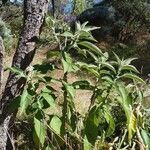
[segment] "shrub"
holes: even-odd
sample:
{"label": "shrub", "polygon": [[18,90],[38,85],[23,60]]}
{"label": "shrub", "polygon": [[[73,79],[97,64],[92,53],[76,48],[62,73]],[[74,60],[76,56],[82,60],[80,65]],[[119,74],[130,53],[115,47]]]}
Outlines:
{"label": "shrub", "polygon": [[[81,24],[76,22],[76,29],[74,33],[72,33],[67,25],[63,24],[59,27],[56,20],[47,17],[47,22],[50,26],[55,39],[59,46],[59,50],[50,52],[49,57],[59,57],[63,68],[63,79],[57,79],[53,76],[49,76],[48,72],[52,72],[57,67],[53,64],[38,64],[32,67],[30,67],[24,72],[16,68],[8,68],[12,71],[16,73],[18,77],[26,77],[27,83],[22,94],[15,99],[10,106],[10,110],[17,107],[18,111],[18,118],[22,119],[22,122],[27,122],[33,129],[33,139],[36,148],[51,149],[82,149],[86,150],[95,149],[134,149],[145,148],[149,149],[149,133],[143,121],[143,114],[141,110],[141,103],[143,99],[142,92],[139,87],[140,83],[145,84],[143,80],[137,76],[138,70],[130,64],[135,59],[121,59],[115,54],[115,60],[111,60],[107,52],[104,53],[94,44],[95,40],[89,32],[97,28],[93,27],[86,27],[87,23]],[[87,111],[83,114],[81,114],[76,110],[75,101],[75,94],[77,89],[91,91],[92,95],[90,99],[90,104]],[[94,82],[90,82],[88,79],[78,80],[72,83],[68,82],[68,76],[71,72],[75,74],[79,71],[86,72],[95,79]],[[52,84],[57,84],[61,85],[61,89],[63,102],[60,107],[56,100],[57,97],[60,93],[53,88]],[[76,51],[77,55],[85,59],[77,59],[77,56],[73,55],[72,51]],[[90,58],[93,61],[86,61]]]}
{"label": "shrub", "polygon": [[122,41],[129,41],[132,37],[136,38],[135,37],[138,32],[145,32],[145,31],[149,32],[150,28],[149,23],[150,25],[150,5],[148,1],[146,0],[124,0],[116,1],[118,0],[113,0],[113,5],[118,12],[118,16],[122,16],[119,22],[120,26],[122,22],[122,30],[120,34],[120,37]]}
{"label": "shrub", "polygon": [[7,26],[5,22],[0,18],[0,35],[3,39],[5,47],[5,49],[7,52],[11,49],[13,44],[12,45],[13,41],[11,34],[11,31]]}

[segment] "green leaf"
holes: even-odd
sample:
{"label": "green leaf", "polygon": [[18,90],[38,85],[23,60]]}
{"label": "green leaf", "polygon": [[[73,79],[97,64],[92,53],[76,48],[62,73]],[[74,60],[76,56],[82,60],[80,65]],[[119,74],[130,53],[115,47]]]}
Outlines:
{"label": "green leaf", "polygon": [[53,117],[50,122],[50,126],[55,133],[59,135],[60,135],[61,131],[61,127],[62,123],[59,117],[57,116],[53,116]]}
{"label": "green leaf", "polygon": [[42,118],[38,118],[34,117],[34,126],[35,132],[39,140],[39,141],[43,147],[46,137],[46,128],[43,122],[44,121],[40,119]]}
{"label": "green leaf", "polygon": [[105,76],[103,77],[102,78],[102,79],[112,84],[113,82],[112,78],[109,76]]}
{"label": "green leaf", "polygon": [[76,31],[80,31],[81,29],[81,23],[80,22],[76,22]]}
{"label": "green leaf", "polygon": [[68,94],[70,95],[73,100],[75,96],[75,90],[73,86],[74,85],[69,85],[69,84],[63,81],[63,84],[66,89]]}
{"label": "green leaf", "polygon": [[82,29],[86,27],[89,22],[87,21],[85,22],[81,25]]}
{"label": "green leaf", "polygon": [[128,125],[128,139],[130,142],[132,138],[136,131],[137,120],[133,113],[134,112],[131,112],[129,117],[127,121]]}
{"label": "green leaf", "polygon": [[6,70],[10,70],[12,72],[20,76],[21,77],[27,78],[25,77],[28,77],[24,74],[23,70],[20,69],[16,67],[7,67]]}
{"label": "green leaf", "polygon": [[54,19],[53,21],[52,17],[48,16],[46,18],[46,24],[50,27],[54,25]]}
{"label": "green leaf", "polygon": [[73,37],[75,36],[71,33],[67,31],[62,34],[60,35],[62,36],[69,37]]}
{"label": "green leaf", "polygon": [[129,106],[128,102],[127,104],[126,101],[128,96],[128,92],[123,84],[119,83],[117,84],[117,88],[121,97],[121,103],[124,105],[128,104],[126,105]]}
{"label": "green leaf", "polygon": [[42,93],[43,98],[47,101],[50,106],[55,107],[55,104],[54,99],[50,94],[46,93]]}
{"label": "green leaf", "polygon": [[34,80],[34,79],[42,82],[46,83],[46,82],[45,78],[40,75],[36,75],[32,77],[32,80]]}
{"label": "green leaf", "polygon": [[132,61],[138,59],[136,58],[129,58],[124,60],[124,65],[128,65],[131,64]]}
{"label": "green leaf", "polygon": [[109,125],[108,129],[106,135],[107,133],[107,137],[109,137],[114,133],[115,129],[115,124],[114,120],[107,107],[106,107],[104,112],[104,116],[106,120]]}
{"label": "green leaf", "polygon": [[81,30],[80,33],[79,39],[81,39],[85,37],[87,38],[91,36],[91,33]]}
{"label": "green leaf", "polygon": [[64,73],[74,71],[73,67],[74,65],[72,59],[68,53],[67,55],[66,51],[63,55],[62,62],[64,70]]}
{"label": "green leaf", "polygon": [[76,81],[72,84],[75,89],[82,89],[89,90],[94,88],[90,83],[89,81],[85,80],[79,80],[81,81]]}
{"label": "green leaf", "polygon": [[26,89],[25,89],[22,94],[21,96],[20,105],[20,109],[19,114],[20,116],[24,114],[26,110],[26,109],[29,105],[31,101],[32,97],[28,92]]}
{"label": "green leaf", "polygon": [[87,118],[85,126],[85,134],[90,144],[94,145],[98,135],[98,129],[99,131],[98,127],[101,119],[101,113],[99,113],[99,110],[95,105],[90,111]]}
{"label": "green leaf", "polygon": [[43,88],[42,91],[44,93],[52,93],[53,89],[51,88],[53,87],[47,86]]}
{"label": "green leaf", "polygon": [[92,30],[100,29],[102,27],[97,27],[87,26],[82,29],[83,30],[87,32],[94,31]]}
{"label": "green leaf", "polygon": [[99,55],[103,55],[102,51],[95,45],[90,42],[86,41],[81,41],[83,42],[79,42],[78,45],[83,46],[83,47],[88,49],[94,52]]}
{"label": "green leaf", "polygon": [[92,146],[89,142],[85,134],[84,138],[83,143],[84,141],[83,145],[84,143],[84,150],[92,150]]}
{"label": "green leaf", "polygon": [[127,78],[140,82],[144,84],[146,84],[145,81],[136,75],[130,73],[126,73],[121,76],[119,77],[122,78]]}
{"label": "green leaf", "polygon": [[128,137],[129,142],[130,142],[132,138],[136,131],[137,122],[137,118],[134,116],[133,111],[131,106],[132,106],[131,100],[128,92],[125,87],[126,86],[122,84],[118,84],[118,90],[120,94],[121,97],[118,97],[118,100],[121,104],[124,110],[127,120]]}
{"label": "green leaf", "polygon": [[72,66],[73,65],[67,62],[63,59],[62,60],[63,67],[64,69],[64,73],[69,72],[71,72],[73,70]]}
{"label": "green leaf", "polygon": [[138,73],[140,72],[136,69],[137,68],[131,65],[124,65],[121,69],[121,70],[125,70],[132,71],[136,73]]}
{"label": "green leaf", "polygon": [[149,150],[150,148],[150,138],[147,131],[143,129],[142,128],[141,133],[142,137],[146,146],[146,150]]}
{"label": "green leaf", "polygon": [[78,39],[84,41],[90,41],[96,43],[94,42],[98,42],[97,41],[91,34],[84,31],[82,31]]}
{"label": "green leaf", "polygon": [[118,56],[118,55],[113,52],[113,53],[115,56],[119,66],[121,66],[121,60]]}
{"label": "green leaf", "polygon": [[114,67],[110,64],[106,62],[102,62],[102,67],[106,67],[112,71],[116,74],[116,71]]}
{"label": "green leaf", "polygon": [[93,55],[95,54],[89,51],[87,51],[95,61],[98,61],[98,59],[96,55]]}
{"label": "green leaf", "polygon": [[98,77],[99,77],[99,74],[97,70],[98,70],[98,67],[94,65],[84,63],[80,62],[77,62],[76,65],[77,65],[81,68],[85,69],[89,72],[93,74]]}
{"label": "green leaf", "polygon": [[49,145],[48,145],[45,150],[52,150],[51,146]]}

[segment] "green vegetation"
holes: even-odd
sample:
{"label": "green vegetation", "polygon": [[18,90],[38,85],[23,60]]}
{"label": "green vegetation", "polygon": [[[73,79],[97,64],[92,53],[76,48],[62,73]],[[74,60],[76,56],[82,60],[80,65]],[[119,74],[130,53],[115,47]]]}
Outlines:
{"label": "green vegetation", "polygon": [[148,33],[150,29],[150,5],[148,1],[146,0],[124,0],[116,1],[118,0],[113,0],[113,5],[122,17],[119,21],[118,23],[118,27],[122,27],[122,31],[120,32],[120,36],[119,38],[123,41],[127,41],[128,43],[131,39],[132,40],[138,36],[138,32],[139,33],[145,32]]}
{"label": "green vegetation", "polygon": [[[11,101],[8,107],[8,114],[14,113],[14,124],[10,131],[13,133],[13,142],[16,149],[68,150],[76,149],[79,150],[150,150],[150,83],[149,79],[143,79],[140,74],[139,70],[133,64],[140,63],[136,60],[140,57],[145,62],[150,59],[149,47],[150,39],[149,35],[150,27],[150,5],[148,0],[113,0],[112,5],[119,13],[122,17],[116,23],[116,27],[119,33],[117,37],[110,41],[109,49],[104,51],[99,48],[99,44],[92,35],[92,31],[100,27],[89,27],[87,22],[80,24],[80,22],[75,22],[75,29],[73,32],[68,22],[65,22],[63,17],[56,11],[58,19],[54,18],[47,14],[39,40],[36,41],[37,47],[42,51],[45,47],[49,50],[45,52],[45,60],[40,60],[41,63],[36,62],[25,70],[14,67],[7,67],[8,70],[15,75],[17,79],[22,79],[26,81],[21,90],[22,90],[13,101]],[[6,55],[16,47],[18,41],[23,18],[22,7],[9,4],[0,8],[0,12],[3,12],[0,21],[0,36],[3,38],[6,49]],[[86,2],[86,0],[74,0],[74,11],[72,14],[78,15],[85,10],[91,5],[92,1]],[[79,91],[82,95],[86,92],[90,93],[79,101]],[[75,79],[70,79],[71,76],[75,77]],[[59,0],[57,5],[61,5]],[[143,67],[149,67],[148,64]]]}
{"label": "green vegetation", "polygon": [[[21,124],[25,122],[27,127],[32,128],[28,130],[31,131],[33,127],[32,135],[29,133],[30,137],[23,136],[24,138],[29,140],[33,136],[34,142],[34,147],[40,149],[74,149],[74,148],[87,150],[94,149],[119,149],[132,149],[134,150],[142,148],[149,150],[150,146],[149,139],[150,134],[149,129],[149,125],[143,121],[147,118],[144,114],[146,111],[142,105],[143,97],[143,93],[140,86],[146,83],[142,79],[138,77],[139,72],[131,63],[135,58],[121,59],[115,54],[115,59],[111,60],[107,52],[103,53],[98,47],[93,44],[95,41],[90,32],[96,28],[87,27],[85,22],[82,26],[80,23],[76,23],[76,31],[72,33],[65,23],[60,30],[56,30],[57,20],[53,20],[49,16],[46,20],[53,32],[53,35],[59,46],[59,50],[54,52],[49,52],[50,58],[55,57],[53,58],[59,57],[61,62],[60,66],[63,70],[63,79],[56,79],[49,74],[58,67],[53,64],[39,64],[29,68],[24,72],[15,68],[8,68],[12,71],[16,73],[18,77],[26,78],[27,82],[23,92],[10,106],[12,112],[12,108],[18,109],[17,117]],[[75,95],[77,90],[87,90],[91,91],[92,95],[90,99],[90,104],[87,111],[81,114],[77,111],[75,103]],[[78,80],[72,83],[68,82],[68,75],[71,73],[75,74],[80,71],[88,73],[94,80],[93,82],[87,79],[82,80]],[[58,103],[57,98],[60,93],[62,93],[62,104]],[[58,84],[62,87],[60,91],[55,90],[53,85]],[[76,60],[75,54],[82,58],[82,60]],[[91,59],[92,63],[86,60]],[[27,141],[30,146],[30,141]]]}

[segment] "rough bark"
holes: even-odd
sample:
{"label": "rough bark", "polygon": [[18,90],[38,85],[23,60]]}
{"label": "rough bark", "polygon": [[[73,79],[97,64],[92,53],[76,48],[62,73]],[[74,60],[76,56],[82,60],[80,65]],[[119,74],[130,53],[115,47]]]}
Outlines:
{"label": "rough bark", "polygon": [[[40,31],[44,18],[45,12],[46,14],[48,4],[48,0],[24,0],[24,23],[22,31],[19,40],[17,49],[13,58],[12,67],[17,67],[23,70],[25,70],[30,64],[34,56],[36,47],[35,44],[39,37]],[[14,73],[10,73],[7,81],[4,93],[2,97],[1,104],[0,126],[0,150],[4,150],[6,149],[7,141],[7,135],[11,116],[7,111],[8,106],[13,99],[20,94],[21,91],[24,86],[25,82],[25,80],[21,78],[17,78],[15,74]]]}
{"label": "rough bark", "polygon": [[4,49],[3,40],[1,36],[0,37],[0,97],[1,99],[2,89],[3,75],[3,61],[4,59],[3,60],[4,54],[5,49],[4,51]]}

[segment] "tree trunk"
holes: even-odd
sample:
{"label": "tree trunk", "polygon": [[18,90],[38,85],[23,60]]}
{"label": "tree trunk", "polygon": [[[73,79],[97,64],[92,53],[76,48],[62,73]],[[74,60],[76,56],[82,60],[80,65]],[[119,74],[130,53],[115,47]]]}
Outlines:
{"label": "tree trunk", "polygon": [[[22,31],[19,40],[17,49],[13,58],[12,67],[16,67],[21,69],[24,70],[29,66],[34,56],[35,52],[35,44],[39,37],[40,31],[44,18],[44,16],[47,10],[48,4],[48,0],[24,0],[24,23]],[[10,73],[7,81],[4,93],[2,97],[1,104],[0,126],[0,150],[4,150],[6,149],[7,141],[7,135],[11,116],[7,111],[8,106],[13,99],[20,94],[24,86],[26,81],[23,79],[17,78],[15,74],[14,73]]]}
{"label": "tree trunk", "polygon": [[3,60],[4,55],[4,51],[5,51],[3,43],[3,40],[1,36],[0,37],[0,99],[2,94],[2,89],[3,75],[3,62],[4,58]]}

